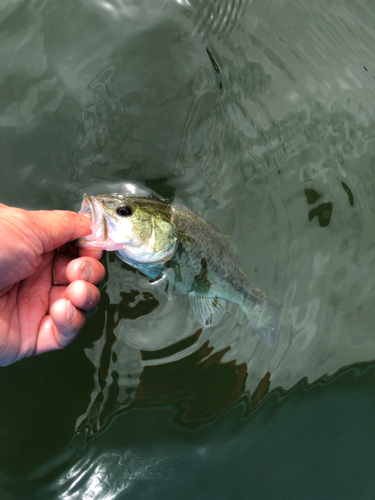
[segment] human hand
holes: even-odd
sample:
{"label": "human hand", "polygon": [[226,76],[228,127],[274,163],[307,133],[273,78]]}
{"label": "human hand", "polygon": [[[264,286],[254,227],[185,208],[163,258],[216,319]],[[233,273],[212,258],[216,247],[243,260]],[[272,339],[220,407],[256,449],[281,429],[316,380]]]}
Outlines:
{"label": "human hand", "polygon": [[[85,312],[93,310],[99,304],[100,292],[96,286],[104,279],[105,272],[104,267],[99,261],[102,255],[102,251],[75,248],[67,243],[91,233],[91,223],[89,219],[74,212],[64,211],[27,211],[0,205],[0,366],[6,366],[22,358],[65,347],[75,339],[85,323]],[[68,251],[79,257],[67,255]]]}

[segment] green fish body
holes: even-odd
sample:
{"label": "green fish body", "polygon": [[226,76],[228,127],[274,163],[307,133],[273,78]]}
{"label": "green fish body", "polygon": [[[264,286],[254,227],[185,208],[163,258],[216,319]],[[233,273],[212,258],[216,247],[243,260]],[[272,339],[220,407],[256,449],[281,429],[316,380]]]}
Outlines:
{"label": "green fish body", "polygon": [[214,225],[182,206],[151,198],[132,197],[114,194],[95,197],[85,195],[80,213],[91,216],[93,221],[93,234],[78,241],[79,246],[115,250],[120,259],[162,285],[168,293],[187,294],[197,319],[204,327],[211,327],[217,324],[225,314],[226,300],[239,304],[247,316],[252,327],[260,339],[269,347],[275,345],[278,341],[280,331],[278,317],[282,304],[278,299],[253,286],[245,274],[241,271],[237,255],[227,237],[221,234]]}

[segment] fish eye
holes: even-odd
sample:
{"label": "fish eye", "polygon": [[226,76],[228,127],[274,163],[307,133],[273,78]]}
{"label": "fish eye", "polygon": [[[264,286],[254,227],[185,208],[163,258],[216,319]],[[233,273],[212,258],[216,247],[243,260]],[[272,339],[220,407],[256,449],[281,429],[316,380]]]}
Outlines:
{"label": "fish eye", "polygon": [[117,214],[123,217],[127,217],[132,215],[133,212],[130,206],[118,206],[116,210]]}

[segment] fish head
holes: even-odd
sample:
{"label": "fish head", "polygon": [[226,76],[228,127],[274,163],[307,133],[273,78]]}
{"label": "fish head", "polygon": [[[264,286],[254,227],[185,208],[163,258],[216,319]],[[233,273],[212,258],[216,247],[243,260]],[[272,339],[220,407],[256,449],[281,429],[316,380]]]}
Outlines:
{"label": "fish head", "polygon": [[177,245],[177,236],[170,221],[171,207],[169,203],[158,199],[127,196],[114,193],[95,196],[84,194],[81,208],[79,213],[89,217],[92,223],[92,234],[78,239],[76,245],[82,248],[90,248],[119,251],[126,259],[139,263],[164,263],[172,257]]}

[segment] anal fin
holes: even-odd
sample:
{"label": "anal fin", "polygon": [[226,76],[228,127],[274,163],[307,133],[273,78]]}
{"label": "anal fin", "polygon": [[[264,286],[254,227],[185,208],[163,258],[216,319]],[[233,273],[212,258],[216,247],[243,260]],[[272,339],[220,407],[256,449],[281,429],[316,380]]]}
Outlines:
{"label": "anal fin", "polygon": [[190,303],[197,319],[204,327],[211,327],[219,323],[225,314],[226,302],[224,299],[217,297],[209,297],[195,294],[193,291],[188,294]]}

